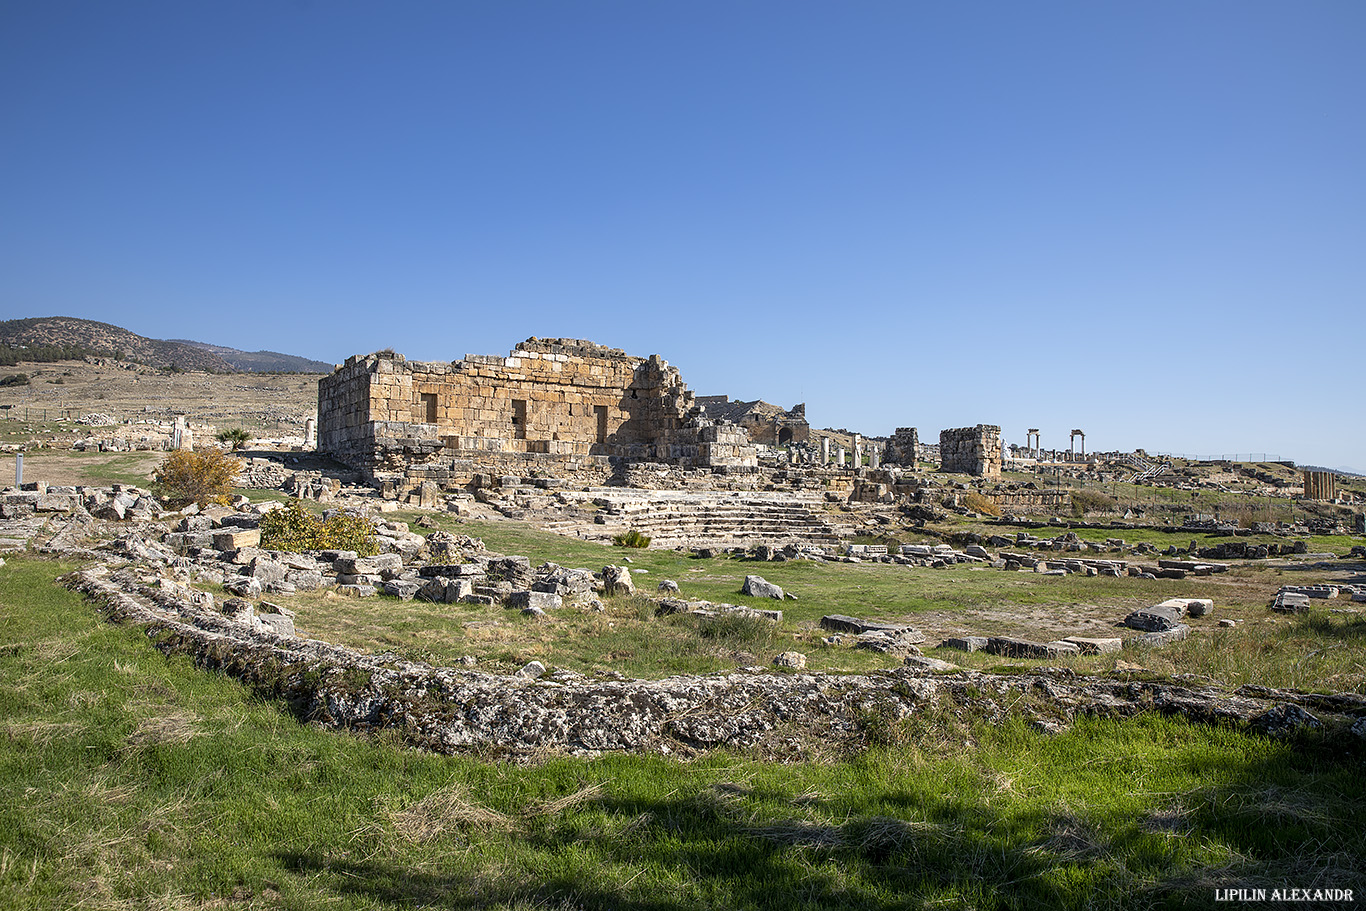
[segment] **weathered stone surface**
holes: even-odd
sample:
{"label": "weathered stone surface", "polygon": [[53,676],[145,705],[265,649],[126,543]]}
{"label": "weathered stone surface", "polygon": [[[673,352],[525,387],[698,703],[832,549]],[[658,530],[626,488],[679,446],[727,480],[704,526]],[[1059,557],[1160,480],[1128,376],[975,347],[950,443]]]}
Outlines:
{"label": "weathered stone surface", "polygon": [[985,649],[988,642],[987,637],[966,636],[968,637],[953,637],[947,638],[941,643],[941,647],[958,649],[963,651],[972,652]]}
{"label": "weathered stone surface", "polygon": [[657,591],[665,593],[679,593],[679,587],[676,581],[665,579],[658,584]]}
{"label": "weathered stone surface", "polygon": [[260,529],[241,529],[239,530],[222,530],[213,534],[213,547],[220,551],[229,551],[247,547],[258,547],[260,543]]}
{"label": "weathered stone surface", "polygon": [[560,609],[563,605],[563,601],[560,595],[554,593],[533,591],[515,591],[507,599],[507,607],[514,609],[536,609],[542,611]]}
{"label": "weathered stone surface", "polygon": [[1161,606],[1146,607],[1132,612],[1124,619],[1124,625],[1132,629],[1143,631],[1159,631],[1170,630],[1178,625],[1184,613],[1180,608]]}
{"label": "weathered stone surface", "polygon": [[943,672],[958,670],[958,665],[940,659],[919,655],[910,655],[904,658],[904,666],[928,671]]}
{"label": "weathered stone surface", "polygon": [[338,594],[348,597],[359,598],[367,598],[376,596],[378,592],[374,586],[370,585],[348,584],[337,585],[336,590]]}
{"label": "weathered stone surface", "polygon": [[546,667],[539,661],[534,660],[529,662],[517,671],[517,676],[530,679],[536,679],[542,676],[546,673]]}
{"label": "weathered stone surface", "polygon": [[805,655],[796,651],[787,651],[776,656],[773,660],[774,666],[798,669],[804,669],[808,663]]}
{"label": "weathered stone surface", "polygon": [[382,588],[383,592],[387,595],[397,597],[403,601],[409,601],[414,599],[423,586],[420,582],[397,579],[384,582]]}
{"label": "weathered stone surface", "polygon": [[604,593],[608,595],[628,595],[633,594],[635,590],[630,570],[626,567],[612,565],[604,566],[602,573],[604,586]]}
{"label": "weathered stone surface", "polygon": [[1006,657],[1047,659],[1079,654],[1080,650],[1077,645],[1064,641],[1056,641],[1043,643],[1008,637],[989,637],[985,649],[988,653]]}
{"label": "weathered stone surface", "polygon": [[1110,637],[1098,638],[1069,636],[1064,637],[1062,641],[1071,643],[1077,646],[1082,654],[1089,655],[1117,652],[1123,648],[1123,639],[1116,637]]}
{"label": "weathered stone surface", "polygon": [[240,597],[245,598],[259,597],[263,590],[259,580],[250,576],[234,576],[224,580],[223,587],[227,590]]}
{"label": "weathered stone surface", "polygon": [[754,597],[766,598],[778,600],[783,600],[784,594],[781,587],[768,582],[759,575],[746,575],[741,593]]}
{"label": "weathered stone surface", "polygon": [[912,628],[906,627],[895,631],[870,631],[858,635],[855,641],[854,648],[901,656],[921,654],[917,644],[925,641],[925,636]]}
{"label": "weathered stone surface", "polygon": [[1276,595],[1271,607],[1273,611],[1284,613],[1294,613],[1307,612],[1310,608],[1310,600],[1308,595],[1302,593],[1286,591],[1283,590]]}
{"label": "weathered stone surface", "polygon": [[1316,716],[1297,705],[1291,704],[1282,704],[1273,707],[1251,718],[1251,725],[1262,730],[1270,736],[1279,737],[1287,736],[1301,729],[1321,729],[1322,724]]}
{"label": "weathered stone surface", "polygon": [[879,621],[867,620],[841,615],[825,615],[820,621],[821,628],[834,632],[851,633],[856,635],[868,632],[897,632],[912,629],[909,625]]}
{"label": "weathered stone surface", "polygon": [[296,635],[295,625],[291,617],[278,613],[260,613],[256,618],[265,630],[279,636],[292,637]]}
{"label": "weathered stone surface", "polygon": [[[445,753],[467,750],[536,757],[551,752],[591,755],[609,750],[691,752],[716,748],[764,748],[771,743],[789,755],[793,739],[859,744],[868,711],[902,719],[928,705],[970,706],[999,718],[1018,713],[1030,721],[1071,717],[1075,713],[1117,718],[1152,711],[1204,723],[1245,724],[1279,706],[1296,706],[1345,731],[1366,716],[1366,696],[1302,694],[1249,686],[1232,691],[1212,685],[1069,676],[1056,672],[991,674],[960,670],[928,674],[916,666],[872,675],[738,673],[657,680],[593,680],[560,671],[544,680],[483,674],[464,668],[435,668],[382,655],[366,655],[314,641],[263,636],[244,625],[164,591],[143,587],[132,573],[112,578],[94,568],[69,577],[68,584],[101,601],[106,619],[157,628],[156,647],[277,692],[297,713],[334,726],[364,730],[387,727],[413,745]],[[281,675],[281,667],[308,666],[313,673]],[[362,671],[368,683],[357,692],[353,670]],[[1304,719],[1283,708],[1275,717]]]}
{"label": "weathered stone surface", "polygon": [[659,601],[658,606],[655,612],[656,616],[666,616],[690,612],[691,607],[688,602],[680,599],[670,599],[666,598]]}

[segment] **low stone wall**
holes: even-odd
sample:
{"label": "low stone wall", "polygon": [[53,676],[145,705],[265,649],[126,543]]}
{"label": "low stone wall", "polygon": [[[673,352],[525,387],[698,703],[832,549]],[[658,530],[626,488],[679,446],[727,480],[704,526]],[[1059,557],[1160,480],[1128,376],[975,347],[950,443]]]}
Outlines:
{"label": "low stone wall", "polygon": [[539,679],[500,676],[394,660],[242,625],[169,592],[142,586],[135,571],[96,567],[68,576],[66,584],[100,603],[109,620],[143,626],[160,651],[189,656],[201,667],[226,673],[287,704],[302,718],[337,728],[396,731],[410,744],[443,753],[464,751],[527,758],[559,753],[592,755],[611,750],[687,754],[715,748],[755,748],[777,758],[800,758],[813,742],[861,744],[873,725],[899,720],[940,702],[968,705],[993,720],[1021,714],[1054,731],[1077,715],[1125,716],[1154,711],[1200,722],[1246,724],[1274,735],[1303,725],[1366,728],[1366,696],[1300,694],[1247,685],[1237,690],[1121,679],[1080,678],[1065,669],[998,675],[967,671],[939,674],[911,668],[867,675],[775,674],[758,670],[708,676],[684,676],[655,680],[599,680],[561,671]]}

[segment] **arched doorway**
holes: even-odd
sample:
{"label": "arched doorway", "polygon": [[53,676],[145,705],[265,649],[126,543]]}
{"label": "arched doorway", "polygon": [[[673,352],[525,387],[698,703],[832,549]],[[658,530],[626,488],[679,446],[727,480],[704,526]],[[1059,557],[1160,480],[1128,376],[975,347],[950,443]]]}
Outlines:
{"label": "arched doorway", "polygon": [[782,427],[779,431],[777,439],[780,447],[791,443],[793,438],[793,431],[788,427]]}

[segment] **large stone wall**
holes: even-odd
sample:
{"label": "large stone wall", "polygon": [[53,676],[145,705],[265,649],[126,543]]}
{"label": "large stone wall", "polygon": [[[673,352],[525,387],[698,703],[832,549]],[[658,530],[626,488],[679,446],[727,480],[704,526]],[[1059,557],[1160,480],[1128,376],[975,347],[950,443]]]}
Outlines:
{"label": "large stone wall", "polygon": [[1336,498],[1336,475],[1331,471],[1303,470],[1303,477],[1304,495],[1306,499],[1315,500],[1332,500]]}
{"label": "large stone wall", "polygon": [[754,449],[742,430],[699,420],[693,397],[676,369],[658,357],[639,358],[583,340],[531,339],[520,344],[507,357],[470,355],[452,363],[411,362],[391,351],[353,357],[319,384],[319,449],[378,478],[424,466],[418,473],[436,481],[444,459],[505,462],[508,455],[570,468],[611,458],[681,462],[703,467],[752,467],[757,463]]}
{"label": "large stone wall", "polygon": [[915,471],[918,467],[919,441],[917,427],[898,427],[887,444],[883,459],[886,463],[901,465]]}
{"label": "large stone wall", "polygon": [[1002,451],[999,426],[980,424],[972,427],[941,430],[940,443],[941,471],[963,473],[975,476],[999,476],[1002,468]]}

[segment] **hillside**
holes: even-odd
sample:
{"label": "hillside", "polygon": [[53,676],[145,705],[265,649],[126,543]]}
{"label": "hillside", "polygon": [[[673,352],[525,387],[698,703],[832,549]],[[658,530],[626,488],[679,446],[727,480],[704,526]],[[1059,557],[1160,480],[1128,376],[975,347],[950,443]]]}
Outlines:
{"label": "hillside", "polygon": [[333,364],[288,354],[266,350],[248,352],[233,348],[189,340],[178,340],[169,340],[179,344],[188,345],[220,356],[236,370],[242,372],[313,373],[329,373],[335,368]]}
{"label": "hillside", "polygon": [[0,321],[0,348],[19,349],[44,349],[64,353],[64,357],[87,353],[142,363],[153,367],[219,373],[250,372],[291,372],[322,373],[331,372],[332,364],[270,351],[246,352],[227,347],[192,341],[151,339],[114,325],[85,319],[56,316]]}

